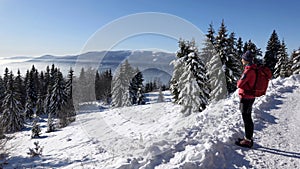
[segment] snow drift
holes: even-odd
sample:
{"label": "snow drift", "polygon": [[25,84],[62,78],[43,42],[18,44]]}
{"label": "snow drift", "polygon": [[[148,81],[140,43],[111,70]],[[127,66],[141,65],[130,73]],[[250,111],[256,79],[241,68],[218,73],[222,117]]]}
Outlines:
{"label": "snow drift", "polygon": [[[154,98],[158,94],[151,94],[151,104],[140,106],[136,106],[112,109],[98,103],[88,103],[83,105],[77,117],[77,121],[67,127],[52,133],[45,133],[46,127],[46,121],[39,119],[43,131],[40,139],[30,139],[30,128],[14,134],[8,135],[9,139],[5,147],[9,153],[2,167],[6,168],[118,168],[122,169],[129,168],[156,168],[160,169],[173,168],[261,168],[275,168],[280,164],[281,168],[300,167],[300,147],[296,146],[294,150],[280,150],[284,155],[280,156],[279,147],[261,146],[272,142],[264,137],[274,137],[261,134],[277,123],[275,115],[279,115],[275,112],[283,109],[292,111],[292,107],[297,108],[300,98],[300,75],[288,78],[272,80],[268,89],[267,95],[256,99],[254,106],[253,115],[255,123],[255,143],[254,148],[250,150],[238,147],[234,145],[235,138],[243,136],[243,126],[239,109],[239,99],[236,92],[229,98],[209,105],[205,111],[185,117],[180,113],[181,107],[170,102],[156,103]],[[37,140],[43,148],[42,156],[31,158],[26,154]],[[277,156],[276,160],[283,160],[286,162],[266,162],[275,152]],[[285,123],[293,123],[295,127],[299,120],[299,115],[293,120],[289,120],[287,116]],[[289,135],[299,136],[298,130],[293,129]],[[295,101],[291,103],[283,101],[291,96]],[[166,99],[170,99],[170,93],[165,93]],[[289,139],[280,138],[284,141]]]}

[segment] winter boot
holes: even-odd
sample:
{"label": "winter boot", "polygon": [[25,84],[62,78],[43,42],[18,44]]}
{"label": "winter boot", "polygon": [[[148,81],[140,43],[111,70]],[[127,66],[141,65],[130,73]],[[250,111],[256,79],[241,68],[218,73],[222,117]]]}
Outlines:
{"label": "winter boot", "polygon": [[251,148],[253,145],[253,139],[249,139],[245,138],[243,139],[239,138],[237,142],[236,140],[236,145],[244,147]]}

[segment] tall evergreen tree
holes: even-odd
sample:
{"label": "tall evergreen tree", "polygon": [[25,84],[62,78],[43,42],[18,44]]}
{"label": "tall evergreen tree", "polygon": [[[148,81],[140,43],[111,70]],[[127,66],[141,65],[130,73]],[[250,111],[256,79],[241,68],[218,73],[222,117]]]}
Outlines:
{"label": "tall evergreen tree", "polygon": [[56,69],[54,64],[52,64],[51,68],[51,70],[49,66],[46,67],[45,78],[45,86],[44,90],[46,90],[44,101],[44,104],[45,112],[48,116],[49,117],[53,118],[53,115],[50,115],[51,111],[51,106],[50,108],[51,103],[51,99],[52,91],[54,83],[55,77],[55,71]]}
{"label": "tall evergreen tree", "polygon": [[222,20],[222,22],[218,32],[218,35],[216,37],[216,42],[215,47],[219,55],[222,62],[222,65],[226,65],[226,63],[229,59],[228,58],[227,52],[228,42],[227,38],[228,36],[227,29],[225,25],[224,20]]}
{"label": "tall evergreen tree", "polygon": [[44,77],[44,84],[43,89],[44,93],[43,93],[45,97],[47,95],[47,91],[49,84],[50,86],[51,80],[50,69],[48,65],[46,68],[46,69]]}
{"label": "tall evergreen tree", "polygon": [[34,108],[33,103],[31,99],[30,94],[28,94],[29,90],[27,90],[27,96],[29,97],[26,97],[26,100],[24,113],[27,119],[31,119],[33,118],[35,111],[34,113]]}
{"label": "tall evergreen tree", "polygon": [[112,106],[115,107],[119,107],[128,106],[132,105],[130,97],[129,89],[130,81],[134,75],[133,70],[127,59],[125,62],[121,64],[120,68],[116,71],[114,78],[113,76],[112,89]]}
{"label": "tall evergreen tree", "polygon": [[102,87],[101,80],[100,76],[99,71],[96,71],[95,82],[95,89],[96,99],[99,100],[101,99],[102,91]]}
{"label": "tall evergreen tree", "polygon": [[70,69],[67,77],[66,86],[67,102],[63,109],[63,111],[62,115],[63,115],[61,119],[61,124],[63,127],[66,126],[75,120],[76,113],[73,101],[73,84],[74,72],[71,67]]}
{"label": "tall evergreen tree", "polygon": [[236,44],[235,40],[236,41],[234,33],[231,34],[229,38],[228,39],[228,35],[226,27],[223,20],[219,29],[218,34],[216,37],[216,42],[215,46],[217,53],[219,56],[221,60],[222,64],[222,68],[225,73],[226,77],[226,82],[227,90],[230,94],[231,93],[236,90],[236,82],[240,75],[240,70],[239,66],[240,64],[240,60],[237,55],[235,46]]}
{"label": "tall evergreen tree", "polygon": [[145,103],[145,91],[143,83],[144,80],[142,72],[138,71],[138,72],[135,76],[134,78],[136,79],[138,88],[137,93],[137,104],[140,105]]}
{"label": "tall evergreen tree", "polygon": [[213,27],[213,26],[212,22],[209,26],[208,33],[207,32],[206,36],[208,40],[211,44],[212,45],[214,46],[216,41],[215,36],[215,31]]}
{"label": "tall evergreen tree", "polygon": [[111,92],[112,88],[111,90],[112,84],[112,74],[111,69],[106,71],[105,70],[103,77],[104,81],[103,79],[103,97],[106,101],[109,104],[111,101]]}
{"label": "tall evergreen tree", "polygon": [[66,91],[69,99],[72,99],[73,93],[73,86],[74,72],[72,68],[71,67],[68,73],[66,85]]}
{"label": "tall evergreen tree", "polygon": [[2,106],[3,108],[2,103],[5,96],[5,92],[6,90],[5,86],[6,86],[3,81],[2,77],[0,75],[0,114],[1,114],[3,109]]}
{"label": "tall evergreen tree", "polygon": [[144,82],[143,76],[139,69],[137,68],[136,68],[134,77],[132,79],[130,83],[129,90],[129,91],[131,102],[134,106],[134,104],[139,104],[139,105],[143,103],[144,101],[145,96],[144,95],[144,91],[143,80]]}
{"label": "tall evergreen tree", "polygon": [[209,78],[209,87],[211,91],[210,92],[210,100],[213,101],[217,101],[226,97],[227,93],[226,80],[224,71],[222,69],[222,64],[221,59],[218,53],[210,42],[209,37],[208,37],[204,43],[204,47],[203,47],[201,55],[203,59],[204,58],[206,57],[210,58],[208,63],[207,64],[207,75]]}
{"label": "tall evergreen tree", "polygon": [[[26,90],[27,98],[30,98],[31,103],[33,108],[37,107],[36,106],[38,92],[37,88],[38,90],[38,77],[36,71],[37,73],[37,71],[33,65],[32,68],[29,72],[30,73],[25,75],[27,76],[26,79]],[[27,115],[26,115],[27,117],[29,116]]]}
{"label": "tall evergreen tree", "polygon": [[23,128],[24,124],[24,118],[22,114],[23,111],[21,103],[19,99],[19,93],[17,93],[14,87],[14,77],[12,72],[10,72],[7,83],[7,88],[5,93],[5,97],[3,100],[3,113],[1,117],[0,122],[4,128],[4,131],[8,133],[19,131]]}
{"label": "tall evergreen tree", "polygon": [[42,90],[39,90],[38,95],[38,97],[36,105],[36,115],[39,116],[43,115],[45,114],[44,103],[44,98],[42,92]]}
{"label": "tall evergreen tree", "polygon": [[188,46],[184,40],[180,39],[178,43],[179,43],[179,49],[176,54],[176,59],[171,62],[171,64],[173,64],[174,69],[170,83],[170,89],[173,95],[174,102],[177,103],[178,103],[179,96],[180,90],[182,87],[183,86],[179,86],[179,80],[181,75],[184,71],[183,65],[184,67],[185,55],[186,57],[189,53],[189,51]]}
{"label": "tall evergreen tree", "polygon": [[35,112],[34,111],[35,106],[36,108],[37,95],[37,91],[34,82],[34,75],[35,69],[33,66],[32,71],[30,71],[27,75],[26,82],[27,80],[26,89],[26,98],[25,109],[24,113],[27,119],[32,119]]}
{"label": "tall evergreen tree", "polygon": [[278,56],[277,54],[278,60],[278,61],[275,66],[274,69],[275,69],[273,77],[274,76],[276,78],[280,76],[281,77],[283,78],[288,76],[288,55],[286,51],[287,50],[286,46],[284,42],[284,40],[283,40],[280,47],[278,51]]}
{"label": "tall evergreen tree", "polygon": [[214,50],[214,46],[216,42],[215,35],[215,31],[212,24],[209,25],[208,33],[206,35],[206,39],[205,39],[203,44],[204,46],[201,51],[200,56],[204,63],[206,64],[210,61],[212,57],[212,52],[210,51]]}
{"label": "tall evergreen tree", "polygon": [[9,78],[9,70],[6,66],[5,71],[3,78],[3,82],[5,86],[5,91],[7,88],[7,86]]}
{"label": "tall evergreen tree", "polygon": [[291,58],[292,62],[292,66],[291,69],[293,74],[300,74],[300,47],[298,50],[294,51],[293,52]]}
{"label": "tall evergreen tree", "polygon": [[278,61],[278,53],[280,46],[281,45],[277,34],[275,30],[272,33],[267,45],[267,46],[264,58],[264,64],[271,69],[271,70],[274,74],[275,68],[275,66]]}
{"label": "tall evergreen tree", "polygon": [[200,58],[199,53],[194,41],[189,42],[187,41],[180,41],[180,48],[177,54],[177,60],[174,65],[180,63],[182,67],[180,68],[181,72],[175,69],[179,67],[175,67],[174,73],[179,73],[174,77],[178,76],[177,87],[179,92],[178,97],[177,103],[183,105],[182,113],[189,116],[192,112],[204,110],[208,102],[209,93],[208,84],[208,79],[207,79],[205,66],[203,62]]}
{"label": "tall evergreen tree", "polygon": [[233,33],[231,33],[227,41],[228,41],[228,46],[227,51],[228,59],[226,63],[226,68],[227,68],[225,73],[226,75],[228,92],[231,93],[233,92],[238,88],[236,87],[237,81],[242,73],[241,71],[242,65],[241,60],[239,57],[236,47],[236,41],[235,34]]}
{"label": "tall evergreen tree", "polygon": [[65,81],[63,78],[62,73],[58,70],[57,69],[55,76],[54,83],[53,87],[51,91],[51,95],[50,100],[51,100],[50,107],[50,113],[54,116],[58,117],[59,118],[63,116],[62,112],[61,111],[66,104],[67,102],[68,97],[67,93],[65,89],[66,85],[65,86]]}
{"label": "tall evergreen tree", "polygon": [[47,95],[48,79],[47,80],[43,72],[44,71],[42,71],[39,76],[39,82],[38,91],[36,107],[36,115],[39,116],[46,114],[45,105],[45,100]]}
{"label": "tall evergreen tree", "polygon": [[95,80],[95,87],[96,99],[98,100],[102,100],[107,102],[108,103],[110,102],[111,92],[111,87],[112,77],[111,70],[107,70],[103,72],[100,74],[97,70]]}
{"label": "tall evergreen tree", "polygon": [[242,55],[245,51],[243,49],[243,42],[241,37],[239,37],[237,41],[236,50],[237,48],[237,54],[240,58]]}
{"label": "tall evergreen tree", "polygon": [[21,104],[23,107],[24,108],[26,101],[26,90],[24,90],[25,88],[25,86],[23,78],[21,75],[20,69],[19,71],[18,69],[17,75],[14,82],[15,86],[15,89],[18,94],[19,92],[19,97],[20,97],[19,99],[21,103]]}
{"label": "tall evergreen tree", "polygon": [[206,34],[206,38],[203,43],[203,46],[205,46],[201,49],[200,56],[203,61],[206,65],[209,63],[212,58],[212,54],[215,49],[214,47],[215,41],[214,32],[215,34],[215,32],[213,28],[211,23],[209,26],[208,33]]}

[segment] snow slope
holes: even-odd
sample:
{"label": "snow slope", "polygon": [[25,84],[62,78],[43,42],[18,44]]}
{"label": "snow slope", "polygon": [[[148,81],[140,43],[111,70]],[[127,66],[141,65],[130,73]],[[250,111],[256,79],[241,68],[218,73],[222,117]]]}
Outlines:
{"label": "snow slope", "polygon": [[[155,168],[159,169],[178,168],[184,168],[188,169],[201,168],[300,168],[300,143],[299,139],[300,107],[300,75],[284,79],[274,79],[269,87],[267,95],[259,98],[255,101],[253,113],[255,125],[255,131],[254,135],[255,143],[253,149],[241,148],[234,145],[235,138],[243,136],[243,126],[241,116],[238,109],[239,99],[236,93],[229,98],[210,105],[205,111],[184,118],[180,112],[180,106],[170,102],[160,103],[155,103],[155,94],[150,94],[151,104],[140,106],[126,107],[118,109],[109,109],[103,105],[95,103],[85,104],[79,114],[76,121],[67,127],[52,133],[45,133],[45,122],[42,118],[40,122],[43,130],[41,139],[30,139],[30,133],[29,129],[10,135],[6,147],[10,151],[4,168],[118,168],[122,169],[133,168]],[[42,156],[31,158],[26,154],[35,141],[39,141],[44,148]],[[165,93],[168,100],[171,94]]]}

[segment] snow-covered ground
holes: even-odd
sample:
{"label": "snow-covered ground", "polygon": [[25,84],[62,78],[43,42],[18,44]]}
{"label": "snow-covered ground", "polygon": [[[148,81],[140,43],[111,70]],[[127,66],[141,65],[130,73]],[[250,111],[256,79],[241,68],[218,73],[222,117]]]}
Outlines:
{"label": "snow-covered ground", "polygon": [[[3,168],[103,168],[107,169],[112,168],[128,169],[133,168],[155,168],[159,169],[184,168],[188,169],[199,168],[285,168],[300,168],[300,104],[300,75],[284,79],[274,79],[270,85],[266,96],[258,98],[255,102],[253,113],[255,124],[254,147],[250,149],[237,147],[234,143],[235,139],[243,136],[243,126],[239,108],[239,99],[236,93],[229,98],[210,105],[205,111],[184,118],[180,112],[180,106],[171,102],[155,103],[156,93],[148,94],[150,104],[139,106],[126,107],[117,109],[110,109],[102,105],[94,103],[84,105],[78,116],[76,121],[69,126],[52,133],[45,133],[46,128],[45,123],[41,118],[42,137],[38,139],[30,139],[31,133],[30,129],[10,135],[11,139],[6,144],[9,154]],[[42,156],[33,158],[26,154],[37,140],[43,148]],[[169,93],[165,93],[166,100],[171,100]]]}

